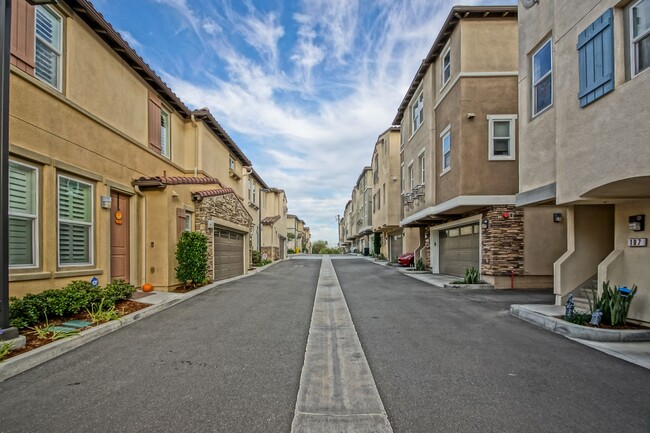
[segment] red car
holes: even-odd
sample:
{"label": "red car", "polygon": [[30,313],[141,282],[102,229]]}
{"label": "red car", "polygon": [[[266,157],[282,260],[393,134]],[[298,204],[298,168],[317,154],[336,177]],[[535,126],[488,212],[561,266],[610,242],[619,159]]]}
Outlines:
{"label": "red car", "polygon": [[400,265],[407,266],[413,266],[414,264],[414,252],[409,252],[411,253],[405,253],[399,256],[397,261]]}

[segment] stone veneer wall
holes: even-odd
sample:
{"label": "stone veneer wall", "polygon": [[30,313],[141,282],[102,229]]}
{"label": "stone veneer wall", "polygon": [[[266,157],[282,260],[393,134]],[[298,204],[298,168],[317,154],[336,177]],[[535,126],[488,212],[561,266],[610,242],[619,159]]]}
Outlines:
{"label": "stone veneer wall", "polygon": [[280,253],[279,247],[262,247],[261,250],[261,254],[267,254],[267,257],[274,261],[278,260],[279,258],[279,251]]}
{"label": "stone veneer wall", "polygon": [[[482,258],[481,273],[489,276],[510,275],[512,271],[516,275],[524,275],[524,227],[523,223],[524,211],[513,206],[502,205],[504,206],[496,206],[483,210],[483,218],[488,220],[488,229],[482,229]],[[513,212],[513,218],[502,217],[504,212]]]}
{"label": "stone veneer wall", "polygon": [[427,270],[431,270],[431,265],[430,234],[430,230],[431,226],[427,226],[425,229],[424,238],[424,249],[422,253],[423,258],[423,262]]}
{"label": "stone veneer wall", "polygon": [[207,225],[208,220],[212,218],[218,218],[241,226],[248,227],[249,232],[243,235],[250,239],[249,235],[252,224],[252,218],[248,213],[243,205],[233,193],[229,193],[224,195],[209,197],[197,202],[195,216],[195,227],[197,231],[201,232],[207,236],[208,252],[208,274],[213,281],[214,277],[214,271],[213,267],[214,259],[214,237],[213,232],[208,230]]}

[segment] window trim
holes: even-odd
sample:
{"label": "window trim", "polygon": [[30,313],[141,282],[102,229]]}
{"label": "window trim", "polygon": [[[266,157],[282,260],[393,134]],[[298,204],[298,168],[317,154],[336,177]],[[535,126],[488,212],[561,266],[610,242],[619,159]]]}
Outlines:
{"label": "window trim", "polygon": [[406,178],[405,179],[406,174],[405,169],[405,165],[403,161],[401,164],[401,192],[403,193],[405,192]]}
{"label": "window trim", "polygon": [[[419,92],[418,92],[416,97],[410,106],[411,122],[411,138],[418,131],[424,122],[423,116],[424,102],[423,94],[424,92],[423,88],[420,88]],[[415,120],[414,111],[417,105],[420,101],[421,98],[421,105],[419,109],[419,114],[418,118],[420,121],[416,127]]]}
{"label": "window trim", "polygon": [[[487,115],[488,125],[488,160],[493,161],[501,161],[516,160],[516,121],[518,117],[516,114],[503,114],[499,115]],[[510,141],[509,146],[509,155],[505,156],[501,155],[494,155],[494,121],[508,121],[510,124],[510,133],[509,137]]]}
{"label": "window trim", "polygon": [[160,155],[168,159],[171,159],[171,112],[161,105],[160,110],[161,123],[164,116],[167,120],[166,135],[164,138],[161,131],[160,143],[161,149]]}
{"label": "window trim", "polygon": [[414,186],[415,180],[415,176],[413,168],[414,164],[414,160],[411,160],[407,167],[408,168],[409,184],[410,187],[409,191],[412,191],[415,185]]}
{"label": "window trim", "polygon": [[[441,57],[441,92],[451,80],[451,47],[449,44],[446,49],[443,50],[443,54]],[[445,81],[445,68],[445,57],[449,56],[449,62],[447,66],[449,70],[449,76]]]}
{"label": "window trim", "polygon": [[186,210],[185,212],[185,216],[184,231],[192,232],[192,217],[193,213],[189,211]]}
{"label": "window trim", "polygon": [[229,170],[234,172],[236,168],[236,164],[234,158],[231,156],[229,156]]}
{"label": "window trim", "polygon": [[34,204],[36,213],[34,215],[20,214],[14,214],[14,216],[8,206],[8,221],[12,216],[22,218],[32,218],[32,246],[33,264],[8,265],[8,269],[32,269],[39,268],[40,264],[40,257],[39,216],[40,204],[39,200],[40,182],[40,178],[39,167],[22,162],[10,159],[9,164],[15,164],[34,170],[34,184],[36,185],[35,198]]}
{"label": "window trim", "polygon": [[[553,38],[548,36],[530,56],[530,62],[531,72],[530,76],[531,90],[531,118],[535,118],[553,107],[554,103],[554,82],[553,71],[554,67],[553,54]],[[535,112],[536,101],[535,90],[536,85],[550,75],[551,78],[551,99],[550,104],[539,111]],[[550,44],[550,67],[549,71],[537,80],[537,82],[534,81],[534,62],[535,56],[548,44]]]}
{"label": "window trim", "polygon": [[636,73],[637,67],[637,50],[634,48],[637,46],[638,42],[646,38],[650,37],[650,28],[644,33],[634,38],[633,9],[646,0],[637,0],[626,7],[628,27],[629,26],[628,38],[629,48],[629,57],[630,79],[634,78],[645,71],[650,70],[650,66]]}
{"label": "window trim", "polygon": [[420,167],[420,184],[423,185],[425,184],[426,175],[425,168],[426,170],[425,155],[425,149],[422,149],[418,154],[418,159]]}
{"label": "window trim", "polygon": [[[56,63],[57,81],[56,86],[52,86],[52,84],[40,78],[36,74],[36,60],[34,57],[34,77],[40,81],[62,93],[62,86],[63,64],[62,59],[63,55],[64,23],[64,17],[53,8],[46,5],[40,5],[35,8],[34,21],[34,55],[36,58],[36,52],[37,40],[44,44],[56,54]],[[55,47],[51,45],[46,41],[39,37],[36,28],[37,19],[36,15],[39,8],[45,9],[59,20],[60,25],[59,46]]]}
{"label": "window trim", "polygon": [[[451,125],[449,125],[440,133],[441,155],[441,165],[442,163],[441,170],[440,176],[445,174],[451,170]],[[450,158],[449,165],[445,168],[445,160],[444,143],[444,139],[448,136],[449,138],[449,150]]]}
{"label": "window trim", "polygon": [[[94,237],[95,221],[94,184],[66,174],[59,173],[57,176],[56,188],[57,194],[56,198],[57,208],[56,219],[57,239],[56,250],[58,267],[60,268],[81,267],[94,266]],[[62,264],[60,254],[60,226],[61,221],[60,216],[59,183],[61,178],[65,178],[90,186],[90,209],[91,221],[90,223],[80,222],[72,222],[74,223],[90,227],[88,249],[89,247],[89,262],[85,263]]]}

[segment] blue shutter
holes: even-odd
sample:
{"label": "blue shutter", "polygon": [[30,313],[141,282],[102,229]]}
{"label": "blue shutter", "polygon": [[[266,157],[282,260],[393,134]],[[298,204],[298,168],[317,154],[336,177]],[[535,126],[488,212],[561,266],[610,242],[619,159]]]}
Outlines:
{"label": "blue shutter", "polygon": [[579,55],[579,80],[580,86],[578,96],[581,108],[585,106],[614,90],[614,55],[613,32],[613,9],[610,8],[579,35],[577,47]]}

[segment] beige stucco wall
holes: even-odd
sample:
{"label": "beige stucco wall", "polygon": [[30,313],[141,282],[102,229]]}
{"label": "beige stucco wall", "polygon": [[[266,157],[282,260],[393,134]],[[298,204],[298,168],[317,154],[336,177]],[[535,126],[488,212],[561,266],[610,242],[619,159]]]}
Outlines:
{"label": "beige stucco wall", "polygon": [[[524,209],[524,275],[553,275],[553,263],[567,251],[567,219],[566,210],[560,207],[544,206],[528,207]],[[553,213],[561,213],[562,221],[558,223],[553,221]]]}
{"label": "beige stucco wall", "polygon": [[518,24],[516,19],[506,17],[501,19],[464,19],[460,21],[461,30],[462,48],[460,53],[461,59],[460,67],[462,72],[495,72],[518,71],[518,42],[517,38]]}
{"label": "beige stucco wall", "polygon": [[[615,249],[622,251],[620,275],[619,279],[614,278],[609,281],[614,285],[632,287],[635,283],[638,287],[638,291],[630,307],[629,317],[633,319],[650,322],[650,247],[627,247],[627,241],[631,238],[647,238],[650,230],[650,200],[640,200],[632,202],[617,204],[615,208]],[[628,217],[639,214],[646,215],[646,227],[644,232],[636,232],[629,229],[628,224]]]}
{"label": "beige stucco wall", "polygon": [[375,170],[374,163],[376,156],[378,161],[377,180],[374,186],[374,194],[381,193],[381,209],[374,208],[372,225],[375,230],[386,230],[391,227],[398,227],[401,211],[400,186],[400,167],[399,144],[400,136],[399,131],[389,130],[380,136],[378,141],[374,148],[373,155],[371,160],[373,165],[373,177],[375,177]]}

